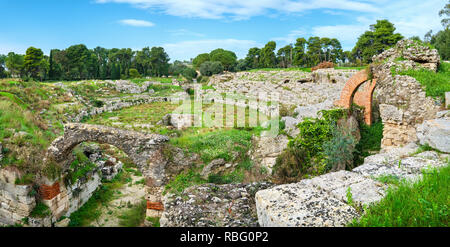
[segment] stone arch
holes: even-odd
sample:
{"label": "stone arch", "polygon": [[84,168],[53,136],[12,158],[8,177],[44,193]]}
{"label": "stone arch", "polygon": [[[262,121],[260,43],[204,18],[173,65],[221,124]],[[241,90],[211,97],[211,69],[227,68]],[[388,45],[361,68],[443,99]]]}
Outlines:
{"label": "stone arch", "polygon": [[376,84],[376,78],[368,82],[363,90],[358,92],[358,88],[364,83],[370,79],[366,70],[361,70],[350,78],[346,83],[341,93],[340,99],[334,103],[335,105],[343,107],[347,109],[351,107],[352,102],[364,107],[364,118],[366,124],[371,125],[372,123],[372,102],[373,92],[375,88]]}
{"label": "stone arch", "polygon": [[95,142],[103,144],[110,144],[120,149],[127,154],[130,159],[137,165],[146,177],[150,179],[155,186],[160,186],[162,182],[164,164],[164,160],[161,153],[161,149],[164,143],[170,139],[166,136],[155,134],[150,134],[139,132],[120,129],[104,126],[75,123],[69,123],[64,126],[64,135],[54,140],[48,149],[47,156],[51,159],[59,163],[64,163],[74,147],[83,142]]}

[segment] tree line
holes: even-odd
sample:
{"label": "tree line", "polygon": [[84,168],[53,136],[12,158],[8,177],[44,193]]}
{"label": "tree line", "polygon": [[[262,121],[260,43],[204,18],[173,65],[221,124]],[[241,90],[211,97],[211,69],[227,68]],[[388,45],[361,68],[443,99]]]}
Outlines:
{"label": "tree line", "polygon": [[33,47],[28,48],[25,55],[18,54],[11,52],[7,55],[0,55],[0,75],[13,77],[30,78],[41,80],[70,80],[93,79],[116,79],[146,76],[155,76],[157,77],[169,74],[169,57],[162,47],[146,47],[139,51],[134,51],[129,48],[117,49],[119,48],[108,49],[100,47],[89,49],[83,44],[71,46],[65,50],[51,49],[49,56],[45,56],[41,49]]}
{"label": "tree line", "polygon": [[[263,47],[254,47],[249,49],[245,58],[238,60],[234,52],[219,48],[207,53],[198,54],[190,63],[176,61],[169,65],[169,57],[162,47],[146,47],[138,51],[134,51],[129,48],[117,49],[119,48],[108,49],[100,47],[89,49],[83,44],[71,46],[64,50],[52,49],[49,56],[44,55],[41,49],[33,47],[28,48],[25,55],[18,54],[11,52],[7,55],[0,55],[0,78],[13,77],[31,78],[41,80],[69,80],[92,79],[120,79],[152,76],[156,77],[171,75],[177,76],[181,75],[190,80],[197,77],[197,70],[206,77],[226,71],[240,71],[261,68],[312,67],[324,61],[328,61],[345,66],[361,66],[372,62],[372,57],[391,47],[404,38],[401,34],[395,33],[396,27],[387,20],[378,20],[376,24],[371,25],[367,31],[360,35],[354,48],[350,51],[344,51],[339,39],[324,37],[297,38],[295,43],[287,45],[276,50],[277,45],[275,41],[270,41]],[[424,36],[423,40],[416,36],[411,38],[437,49],[443,60],[450,60],[450,18],[450,2],[439,12],[439,16],[444,16],[442,23],[444,29],[433,35],[431,30]]]}

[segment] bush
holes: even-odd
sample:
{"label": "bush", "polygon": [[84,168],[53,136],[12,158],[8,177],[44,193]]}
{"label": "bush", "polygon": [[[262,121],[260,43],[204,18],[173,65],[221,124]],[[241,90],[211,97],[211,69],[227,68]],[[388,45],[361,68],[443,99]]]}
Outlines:
{"label": "bush", "polygon": [[129,69],[129,78],[140,78],[141,76],[138,71],[137,69]]}
{"label": "bush", "polygon": [[224,69],[223,65],[219,62],[216,61],[216,62],[207,61],[207,62],[202,63],[200,67],[200,71],[203,76],[213,76],[211,75],[222,73]]}
{"label": "bush", "polygon": [[197,73],[196,70],[192,69],[193,68],[186,67],[182,72],[182,74],[186,79],[191,80],[197,77]]}
{"label": "bush", "polygon": [[353,168],[353,153],[355,149],[356,140],[352,135],[349,130],[337,127],[332,129],[332,138],[328,141],[323,144],[323,148],[326,159],[326,170],[330,170],[335,171]]}
{"label": "bush", "polygon": [[336,127],[336,122],[345,115],[346,111],[339,109],[332,109],[334,110],[320,111],[321,117],[317,119],[307,119],[298,125],[301,134],[289,141],[288,147],[283,154],[278,157],[273,172],[281,181],[294,182],[302,179],[303,177],[311,175],[319,175],[325,173],[328,169],[326,155],[324,151],[324,144],[333,139],[333,134]]}
{"label": "bush", "polygon": [[50,216],[51,214],[50,208],[46,205],[41,202],[38,202],[33,210],[30,214],[31,217],[39,218],[43,218],[47,216]]}

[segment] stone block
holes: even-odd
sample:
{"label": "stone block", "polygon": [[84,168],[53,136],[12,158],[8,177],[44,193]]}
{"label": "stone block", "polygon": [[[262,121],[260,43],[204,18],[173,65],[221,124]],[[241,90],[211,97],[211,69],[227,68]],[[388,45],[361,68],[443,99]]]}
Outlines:
{"label": "stone block", "polygon": [[359,216],[354,208],[327,194],[320,189],[312,185],[311,182],[306,180],[299,183],[280,185],[270,189],[258,191],[255,196],[258,219],[260,226],[269,227],[297,227],[301,226],[308,227],[329,227],[344,226],[353,219]]}

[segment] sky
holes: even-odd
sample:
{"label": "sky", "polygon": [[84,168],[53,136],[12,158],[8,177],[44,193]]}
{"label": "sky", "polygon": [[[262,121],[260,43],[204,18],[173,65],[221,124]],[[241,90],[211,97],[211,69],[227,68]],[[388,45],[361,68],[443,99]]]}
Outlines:
{"label": "sky", "polygon": [[40,48],[48,55],[51,49],[63,49],[76,44],[84,44],[91,49],[99,46],[107,48],[131,48],[138,51],[144,47],[162,46],[173,60],[188,60],[201,53],[209,52],[214,49],[221,48],[234,51],[239,58],[244,58],[250,47],[262,47],[270,40],[276,41],[277,49],[294,42],[296,38],[303,37],[307,39],[312,36],[335,38],[340,40],[344,50],[351,50],[361,34],[368,30],[370,25],[381,19],[387,19],[394,24],[398,32],[406,37],[417,36],[422,37],[430,30],[436,32],[442,29],[438,12],[446,5],[446,0],[219,0],[0,0],[0,9],[3,19],[0,29],[0,54],[6,54],[11,51],[23,54],[29,46]]}

